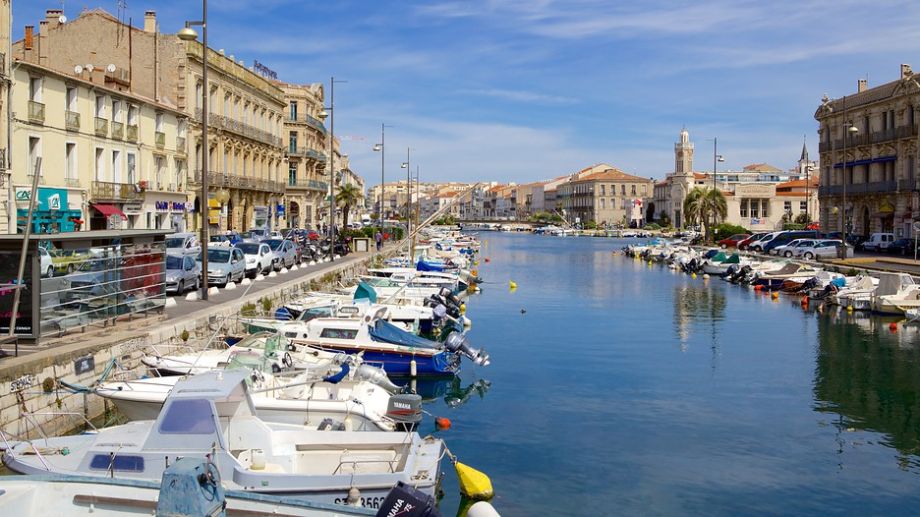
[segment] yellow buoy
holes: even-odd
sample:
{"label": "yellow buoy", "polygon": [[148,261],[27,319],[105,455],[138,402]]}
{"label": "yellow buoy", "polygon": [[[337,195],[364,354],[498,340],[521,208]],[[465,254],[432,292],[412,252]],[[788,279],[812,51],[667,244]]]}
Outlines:
{"label": "yellow buoy", "polygon": [[460,314],[465,314],[466,310],[466,306],[465,303],[461,303],[459,308]]}
{"label": "yellow buoy", "polygon": [[511,289],[515,289],[517,288],[517,284],[513,281],[509,281],[509,286]]}
{"label": "yellow buoy", "polygon": [[691,274],[691,277],[694,279],[698,278],[697,277],[697,275],[695,272]]}
{"label": "yellow buoy", "polygon": [[779,293],[774,291],[771,294],[772,299],[778,299],[779,297]]}
{"label": "yellow buoy", "polygon": [[494,491],[491,481],[487,475],[469,466],[459,462],[456,457],[447,450],[447,454],[454,465],[458,478],[461,494],[466,497],[475,500],[486,500],[491,499],[494,495]]}

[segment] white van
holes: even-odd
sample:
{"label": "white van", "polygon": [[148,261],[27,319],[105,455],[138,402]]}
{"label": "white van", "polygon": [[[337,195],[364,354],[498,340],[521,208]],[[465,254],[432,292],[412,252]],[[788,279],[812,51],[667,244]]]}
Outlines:
{"label": "white van", "polygon": [[870,235],[869,239],[862,244],[864,250],[871,251],[883,251],[887,249],[890,244],[894,242],[895,238],[892,233],[874,233]]}
{"label": "white van", "polygon": [[765,245],[770,242],[784,232],[779,231],[777,232],[773,232],[763,236],[760,240],[754,242],[749,245],[749,249],[760,252],[764,250]]}

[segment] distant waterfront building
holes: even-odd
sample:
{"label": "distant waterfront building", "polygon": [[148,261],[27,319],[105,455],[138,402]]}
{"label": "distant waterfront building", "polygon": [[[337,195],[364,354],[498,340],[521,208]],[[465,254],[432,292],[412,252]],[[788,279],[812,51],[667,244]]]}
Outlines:
{"label": "distant waterfront building", "polygon": [[[920,78],[904,63],[898,79],[870,89],[866,80],[859,80],[856,93],[822,103],[813,115],[819,124],[820,180],[820,219],[823,230],[841,231],[846,220],[847,232],[867,236],[874,232],[892,232],[897,237],[914,237],[913,224],[920,219],[920,201],[917,178],[918,136],[918,110],[920,106]],[[855,132],[847,131],[848,124],[855,128]]]}
{"label": "distant waterfront building", "polygon": [[[641,205],[645,205],[648,199],[652,197],[654,182],[650,179],[631,175],[611,166],[604,164],[606,168],[601,171],[574,177],[569,181],[557,186],[557,201],[563,210],[569,223],[584,223],[593,222],[599,225],[628,225],[637,202]],[[642,219],[646,218],[643,212]]]}

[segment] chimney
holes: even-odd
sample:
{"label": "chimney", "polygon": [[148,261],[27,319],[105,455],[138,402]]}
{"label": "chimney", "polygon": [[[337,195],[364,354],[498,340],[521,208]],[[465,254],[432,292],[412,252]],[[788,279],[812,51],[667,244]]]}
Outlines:
{"label": "chimney", "polygon": [[157,30],[156,15],[156,11],[152,10],[146,10],[144,17],[144,32],[149,33],[155,33]]}
{"label": "chimney", "polygon": [[48,21],[46,20],[41,20],[39,23],[39,36],[47,36],[48,34]]}
{"label": "chimney", "polygon": [[868,80],[866,79],[858,79],[858,83],[857,92],[863,92],[867,90],[868,88]]}
{"label": "chimney", "polygon": [[32,50],[33,44],[34,26],[30,25],[25,26],[25,31],[24,46],[25,50]]}
{"label": "chimney", "polygon": [[46,12],[46,20],[50,28],[56,28],[60,23],[60,19],[63,15],[63,9],[47,9]]}

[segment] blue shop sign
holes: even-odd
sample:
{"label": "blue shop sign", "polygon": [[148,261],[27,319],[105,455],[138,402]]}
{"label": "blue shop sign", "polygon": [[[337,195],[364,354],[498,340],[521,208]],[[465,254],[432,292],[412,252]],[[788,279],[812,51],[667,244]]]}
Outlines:
{"label": "blue shop sign", "polygon": [[[68,210],[68,192],[66,189],[48,188],[39,188],[37,192],[38,196],[36,203],[36,210],[53,211]],[[27,188],[21,188],[16,190],[16,201],[21,202],[28,203],[30,199],[31,190]]]}
{"label": "blue shop sign", "polygon": [[277,205],[276,213],[278,217],[283,217],[285,214],[285,207],[282,203]]}

